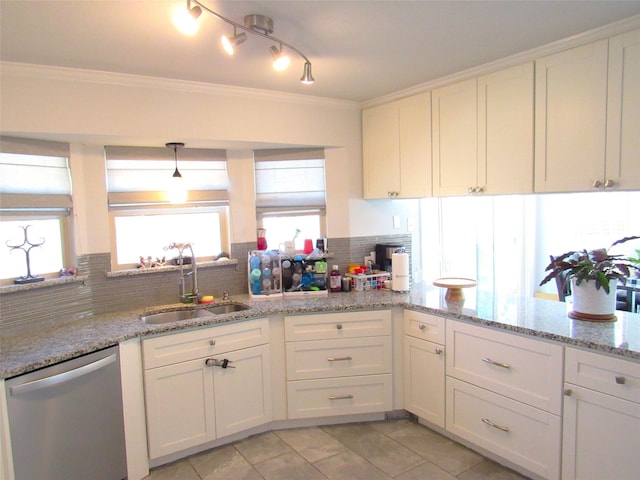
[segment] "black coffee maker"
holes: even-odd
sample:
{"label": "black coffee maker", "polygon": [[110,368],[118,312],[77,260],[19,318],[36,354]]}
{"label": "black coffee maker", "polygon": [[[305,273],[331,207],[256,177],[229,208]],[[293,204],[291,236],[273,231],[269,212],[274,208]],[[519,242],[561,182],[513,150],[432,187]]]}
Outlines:
{"label": "black coffee maker", "polygon": [[396,252],[399,248],[404,248],[404,245],[400,244],[376,244],[375,248],[376,256],[376,261],[375,263],[379,266],[380,270],[390,272],[392,271],[392,254]]}

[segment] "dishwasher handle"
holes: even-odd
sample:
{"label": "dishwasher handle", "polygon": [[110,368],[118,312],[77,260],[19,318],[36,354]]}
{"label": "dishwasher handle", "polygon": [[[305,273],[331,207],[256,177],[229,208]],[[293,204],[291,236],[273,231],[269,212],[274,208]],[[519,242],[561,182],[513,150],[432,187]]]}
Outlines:
{"label": "dishwasher handle", "polygon": [[47,377],[22,384],[10,387],[10,394],[15,396],[28,393],[61,384],[88,374],[107,366],[116,361],[116,354],[114,353],[106,357],[74,369]]}

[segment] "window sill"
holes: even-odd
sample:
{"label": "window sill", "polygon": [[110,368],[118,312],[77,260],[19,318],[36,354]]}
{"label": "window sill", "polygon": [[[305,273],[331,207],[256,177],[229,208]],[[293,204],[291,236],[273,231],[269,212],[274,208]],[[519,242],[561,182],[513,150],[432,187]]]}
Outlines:
{"label": "window sill", "polygon": [[[107,272],[107,278],[116,278],[120,277],[142,275],[151,274],[174,271],[179,271],[181,266],[175,266],[165,266],[154,268],[141,268],[121,270]],[[197,263],[197,269],[208,268],[213,268],[232,265],[236,265],[236,270],[237,268],[238,260],[234,258],[219,259],[221,260]],[[185,268],[190,269],[190,265],[185,265]]]}
{"label": "window sill", "polygon": [[17,284],[0,286],[0,295],[17,292],[21,292],[46,288],[62,285],[71,284],[84,283],[88,276],[83,275],[65,276],[63,277],[46,279],[43,281],[24,284]]}

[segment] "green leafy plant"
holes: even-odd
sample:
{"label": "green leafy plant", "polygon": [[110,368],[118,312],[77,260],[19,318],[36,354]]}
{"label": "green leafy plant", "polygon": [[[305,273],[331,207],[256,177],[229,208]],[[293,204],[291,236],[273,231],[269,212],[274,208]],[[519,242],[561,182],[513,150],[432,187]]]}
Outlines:
{"label": "green leafy plant", "polygon": [[[584,281],[594,280],[596,289],[603,288],[606,293],[610,293],[609,280],[617,279],[624,284],[633,271],[640,271],[640,267],[636,258],[610,254],[609,250],[613,247],[631,240],[640,239],[640,236],[629,236],[616,241],[607,249],[582,250],[567,252],[557,257],[546,267],[545,271],[549,272],[539,285],[543,285],[556,277],[566,275],[565,282],[575,277],[576,285],[580,285]],[[635,253],[640,253],[637,249]]]}

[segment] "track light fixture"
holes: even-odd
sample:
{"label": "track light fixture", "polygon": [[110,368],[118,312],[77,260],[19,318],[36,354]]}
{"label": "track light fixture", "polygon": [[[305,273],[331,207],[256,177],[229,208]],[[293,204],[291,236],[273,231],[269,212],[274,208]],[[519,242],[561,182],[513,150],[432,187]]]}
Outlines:
{"label": "track light fixture", "polygon": [[186,144],[179,142],[170,142],[165,144],[165,146],[174,150],[175,168],[171,181],[168,194],[170,202],[180,204],[186,202],[188,194],[184,184],[182,176],[178,169],[178,163],[177,152],[178,148],[183,148]]}
{"label": "track light fixture", "polygon": [[[302,84],[314,84],[314,79],[311,72],[311,62],[302,52],[293,46],[271,35],[273,31],[273,20],[269,17],[263,15],[253,14],[244,16],[244,25],[239,24],[215,12],[198,0],[187,0],[186,9],[192,22],[197,21],[203,11],[205,11],[219,19],[233,26],[234,30],[233,36],[222,36],[221,41],[223,48],[229,55],[233,55],[236,47],[248,39],[247,33],[253,34],[267,39],[279,45],[279,47],[272,45],[269,49],[274,59],[273,64],[274,69],[278,71],[286,70],[290,63],[290,57],[283,52],[283,46],[296,53],[305,60],[303,74],[300,80]],[[238,35],[237,30],[243,30]]]}

